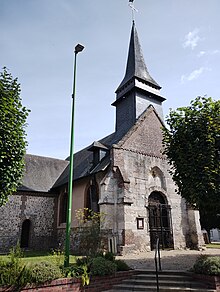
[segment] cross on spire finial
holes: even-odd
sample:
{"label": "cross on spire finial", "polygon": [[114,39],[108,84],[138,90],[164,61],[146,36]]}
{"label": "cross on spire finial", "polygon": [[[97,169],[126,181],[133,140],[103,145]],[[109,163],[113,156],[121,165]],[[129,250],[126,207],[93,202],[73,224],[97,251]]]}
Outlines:
{"label": "cross on spire finial", "polygon": [[138,11],[134,6],[134,0],[129,0],[129,5],[128,3],[129,6],[132,10],[132,19],[134,22],[135,18],[135,12],[139,12]]}

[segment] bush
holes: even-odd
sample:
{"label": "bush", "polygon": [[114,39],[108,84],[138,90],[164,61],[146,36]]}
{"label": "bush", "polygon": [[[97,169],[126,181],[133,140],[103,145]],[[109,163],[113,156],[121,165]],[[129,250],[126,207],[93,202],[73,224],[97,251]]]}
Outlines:
{"label": "bush", "polygon": [[28,283],[29,279],[29,275],[28,270],[25,266],[17,262],[5,261],[1,261],[0,264],[0,286],[14,286],[19,287],[24,285]]}
{"label": "bush", "polygon": [[127,271],[131,269],[123,260],[115,260],[114,263],[115,263],[117,267],[117,271]]}
{"label": "bush", "polygon": [[108,253],[103,254],[104,258],[108,260],[113,261],[115,260],[115,255],[111,252],[106,252]]}
{"label": "bush", "polygon": [[0,286],[14,286],[14,290],[16,290],[16,288],[25,286],[30,280],[30,274],[29,270],[21,261],[22,253],[20,248],[19,241],[16,246],[11,249],[9,255],[9,259],[4,261],[0,261]]}
{"label": "bush", "polygon": [[117,271],[117,265],[112,261],[110,261],[106,259],[103,257],[95,257],[97,258],[93,258],[91,264],[91,274],[93,275],[97,275],[101,276],[113,274]]}
{"label": "bush", "polygon": [[104,219],[104,215],[103,213],[95,212],[87,208],[83,208],[85,209],[80,209],[76,210],[76,218],[78,222],[78,227],[75,232],[75,236],[74,239],[77,244],[77,248],[80,253],[80,255],[91,256],[98,253],[103,250],[103,240],[101,232],[101,227]]}
{"label": "bush", "polygon": [[192,269],[193,272],[198,274],[213,275],[220,275],[220,257],[218,256],[213,257],[211,256],[201,255],[196,261]]}
{"label": "bush", "polygon": [[51,281],[58,278],[62,277],[61,271],[60,270],[58,266],[50,262],[43,261],[32,265],[29,267],[31,276],[31,279],[32,283],[42,283],[47,281]]}
{"label": "bush", "polygon": [[76,262],[76,264],[74,264],[68,267],[64,267],[63,270],[63,275],[66,277],[70,277],[81,278],[83,287],[84,286],[87,285],[89,285],[90,279],[90,273],[91,259],[88,257],[84,257],[82,258],[78,258]]}

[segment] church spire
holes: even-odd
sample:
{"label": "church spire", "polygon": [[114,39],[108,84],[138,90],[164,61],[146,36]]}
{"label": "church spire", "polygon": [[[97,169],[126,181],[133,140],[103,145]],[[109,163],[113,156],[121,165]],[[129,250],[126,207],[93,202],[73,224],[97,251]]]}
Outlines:
{"label": "church spire", "polygon": [[136,29],[134,19],[133,22],[131,32],[130,42],[127,61],[127,65],[125,74],[124,78],[119,86],[116,91],[116,93],[118,93],[126,87],[129,82],[135,79],[137,79],[142,82],[155,89],[160,90],[161,88],[157,82],[151,77],[147,69],[144,59],[139,40],[137,31]]}
{"label": "church spire", "polygon": [[127,64],[125,75],[122,81],[116,91],[116,100],[111,104],[116,107],[116,132],[121,133],[126,133],[135,123],[138,119],[151,104],[156,111],[159,117],[163,120],[163,116],[162,103],[165,99],[160,93],[161,86],[152,78],[147,69],[144,59],[134,21],[133,22],[131,32],[130,42],[129,47],[128,53]]}

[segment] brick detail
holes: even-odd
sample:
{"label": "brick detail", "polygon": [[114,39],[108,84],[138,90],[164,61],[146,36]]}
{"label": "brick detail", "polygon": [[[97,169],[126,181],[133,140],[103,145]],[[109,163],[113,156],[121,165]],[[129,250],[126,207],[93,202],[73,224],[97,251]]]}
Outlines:
{"label": "brick detail", "polygon": [[[114,275],[102,276],[96,276],[91,278],[90,282],[91,283],[87,286],[82,287],[80,279],[67,278],[59,279],[38,286],[30,285],[19,291],[21,292],[58,292],[62,291],[71,292],[69,291],[80,292],[84,291],[91,292],[100,292],[111,289],[113,285],[119,284],[123,280],[129,278],[133,275],[137,273],[137,271],[131,270],[132,271],[118,272]],[[10,292],[14,291],[13,288],[8,288],[7,290],[4,286],[4,288],[0,288],[0,292],[6,291]]]}

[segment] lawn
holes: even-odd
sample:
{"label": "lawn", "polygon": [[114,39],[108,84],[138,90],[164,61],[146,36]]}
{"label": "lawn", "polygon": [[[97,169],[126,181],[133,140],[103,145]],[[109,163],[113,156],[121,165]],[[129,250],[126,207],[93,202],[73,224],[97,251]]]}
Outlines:
{"label": "lawn", "polygon": [[220,249],[220,243],[209,243],[211,244],[206,244],[206,247],[209,248]]}
{"label": "lawn", "polygon": [[[64,255],[58,255],[56,254],[52,255],[51,253],[44,251],[25,251],[23,254],[22,261],[26,263],[33,263],[42,261],[46,261],[55,262],[59,264],[59,265],[63,264],[64,260]],[[76,256],[70,255],[70,260],[69,258],[70,264],[71,264],[75,263],[77,258]],[[6,260],[10,258],[10,255],[0,255],[0,260]]]}

